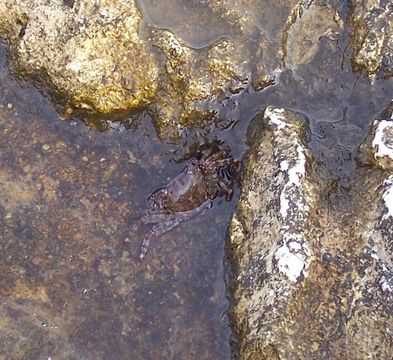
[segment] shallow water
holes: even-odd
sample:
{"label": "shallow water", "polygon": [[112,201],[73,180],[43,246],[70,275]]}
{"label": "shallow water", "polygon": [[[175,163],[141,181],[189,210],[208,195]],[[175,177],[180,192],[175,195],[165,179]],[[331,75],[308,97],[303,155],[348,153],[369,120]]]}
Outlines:
{"label": "shallow water", "polygon": [[[0,48],[0,207],[1,267],[0,290],[2,319],[0,327],[0,359],[229,359],[231,333],[226,313],[228,306],[223,265],[226,227],[236,202],[215,201],[213,208],[159,238],[150,248],[146,260],[140,265],[137,260],[143,233],[124,241],[150,193],[181,171],[184,165],[175,162],[193,142],[219,138],[231,147],[235,156],[241,158],[247,149],[246,133],[249,122],[268,105],[283,106],[303,113],[310,121],[310,145],[316,158],[330,169],[331,177],[349,183],[355,166],[354,153],[367,132],[368,125],[393,97],[392,81],[371,82],[352,73],[349,55],[343,51],[340,57],[323,48],[308,68],[299,68],[296,73],[284,70],[276,84],[258,93],[250,89],[231,97],[225,105],[217,104],[217,112],[231,124],[227,129],[214,128],[189,130],[180,144],[166,144],[159,141],[148,116],[143,116],[139,127],[112,124],[109,130],[102,132],[89,128],[79,119],[63,121],[48,98],[30,84],[16,82],[10,72],[4,48]],[[236,36],[233,27],[221,20],[210,24],[214,17],[201,1],[193,7],[187,1],[169,0],[157,2],[141,0],[140,6],[148,26],[168,27],[193,47],[203,47],[223,36]],[[244,2],[259,20],[265,19],[252,4]]]}
{"label": "shallow water", "polygon": [[136,214],[144,208],[147,196],[182,170],[185,165],[174,162],[183,152],[179,147],[160,143],[150,122],[145,120],[134,132],[117,125],[105,133],[90,129],[80,121],[62,121],[50,102],[29,84],[19,84],[13,80],[5,64],[5,51],[1,48],[0,127],[0,169],[1,267],[0,293],[3,318],[0,328],[1,351],[7,358],[22,359],[54,358],[59,359],[123,359],[230,358],[228,339],[230,332],[225,312],[227,304],[223,270],[223,254],[226,225],[235,203],[225,205],[219,200],[209,210],[165,235],[152,244],[142,265],[137,262],[143,231],[138,238],[131,234],[129,244],[124,241],[129,235],[128,230],[137,218]]}

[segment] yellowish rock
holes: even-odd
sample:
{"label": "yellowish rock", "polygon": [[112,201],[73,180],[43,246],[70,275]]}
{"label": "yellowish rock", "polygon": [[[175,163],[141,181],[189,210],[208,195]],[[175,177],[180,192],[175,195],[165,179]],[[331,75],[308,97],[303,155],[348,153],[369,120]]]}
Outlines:
{"label": "yellowish rock", "polygon": [[351,26],[352,30],[351,37],[351,45],[354,51],[353,62],[354,69],[365,71],[371,77],[385,78],[393,76],[393,6],[389,1],[377,0],[369,0],[365,1],[355,1],[351,18]]}
{"label": "yellowish rock", "polygon": [[49,2],[41,0],[4,0],[0,6],[0,34],[9,39],[12,57],[21,75],[41,80],[52,88],[55,94],[61,96],[60,101],[66,105],[69,113],[76,109],[95,114],[103,114],[128,111],[143,106],[155,95],[158,69],[154,57],[137,34],[142,17],[133,0],[112,0],[78,1],[71,7],[59,0]]}

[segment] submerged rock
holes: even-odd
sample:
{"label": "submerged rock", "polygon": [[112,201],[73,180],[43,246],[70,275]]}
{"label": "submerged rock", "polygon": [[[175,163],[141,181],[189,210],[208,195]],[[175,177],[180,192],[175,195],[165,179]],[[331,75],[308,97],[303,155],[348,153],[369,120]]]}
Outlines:
{"label": "submerged rock", "polygon": [[[361,167],[356,175],[352,189],[348,192],[336,181],[326,183],[326,171],[314,161],[307,147],[307,123],[301,115],[282,109],[268,107],[257,121],[251,140],[252,144],[246,160],[241,194],[237,210],[230,224],[230,244],[236,272],[233,282],[234,304],[232,311],[233,324],[239,336],[239,351],[241,359],[344,358],[358,359],[377,358],[388,358],[392,352],[393,319],[391,306],[393,293],[393,259],[392,255],[393,187],[392,175],[384,170],[393,158],[386,150],[379,170],[372,166]],[[374,143],[381,141],[385,149],[391,149],[391,138],[379,135],[379,131],[386,131],[391,120],[384,119],[375,124],[376,130],[373,143],[368,147],[374,149],[374,157],[380,160],[381,146],[377,149]]]}
{"label": "submerged rock", "polygon": [[192,49],[178,39],[169,30],[154,30],[152,40],[153,44],[163,52],[163,61],[165,65],[165,72],[160,83],[160,94],[151,106],[157,125],[157,129],[161,138],[178,137],[176,131],[188,126],[197,126],[201,127],[214,118],[214,108],[210,106],[209,101],[214,99],[214,103],[220,102],[219,96],[224,93],[229,95],[240,92],[247,85],[250,68],[248,63],[244,62],[243,54],[233,41],[229,39],[221,39],[210,46],[202,49]]}
{"label": "submerged rock", "polygon": [[331,51],[335,50],[337,39],[341,36],[344,29],[344,23],[337,9],[333,6],[329,5],[322,1],[300,1],[293,9],[291,15],[288,20],[288,24],[286,30],[283,35],[283,55],[286,66],[296,71],[299,66],[305,66],[312,62],[315,57],[322,47],[322,39],[326,40],[326,47],[329,47]]}
{"label": "submerged rock", "polygon": [[351,17],[351,26],[352,30],[351,39],[351,45],[354,51],[353,62],[354,68],[364,70],[370,76],[376,76],[379,78],[385,78],[393,76],[393,5],[390,1],[382,0],[370,0],[368,1],[354,1]]}
{"label": "submerged rock", "polygon": [[[12,93],[6,76],[0,90],[0,233],[0,299],[0,359],[24,360],[31,359],[91,360],[104,359],[160,359],[164,358],[191,359],[229,359],[228,326],[221,312],[226,303],[221,264],[227,215],[223,217],[216,207],[183,228],[175,229],[155,242],[145,263],[137,263],[143,237],[129,232],[137,218],[132,216],[144,207],[146,196],[165,180],[165,175],[175,175],[182,167],[168,165],[170,157],[159,151],[155,138],[149,139],[139,130],[134,133],[118,130],[104,134],[92,131],[78,122],[59,122],[56,113],[36,91],[26,94],[26,88]],[[8,104],[3,102],[6,98],[27,100]],[[212,225],[206,237],[207,223]]]}

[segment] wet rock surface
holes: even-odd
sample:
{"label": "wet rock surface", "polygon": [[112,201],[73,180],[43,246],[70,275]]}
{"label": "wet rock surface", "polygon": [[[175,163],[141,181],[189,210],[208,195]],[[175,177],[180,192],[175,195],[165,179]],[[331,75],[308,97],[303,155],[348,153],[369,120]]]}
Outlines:
{"label": "wet rock surface", "polygon": [[[59,0],[50,3],[39,0],[8,0],[2,2],[0,9],[0,35],[6,39],[11,51],[11,59],[20,76],[35,81],[49,90],[61,107],[65,116],[77,114],[96,127],[105,127],[102,121],[108,118],[122,120],[127,113],[132,117],[142,109],[147,109],[154,121],[161,140],[178,141],[183,129],[225,122],[224,118],[232,100],[239,92],[260,91],[278,81],[278,71],[285,66],[301,78],[310,67],[324,67],[314,74],[331,70],[331,66],[341,66],[346,47],[353,48],[352,61],[355,69],[365,69],[366,73],[380,78],[389,77],[391,72],[391,5],[385,1],[355,2],[351,6],[333,1],[266,1],[245,2],[236,0],[214,1],[199,0],[191,7],[180,0],[165,0],[157,4],[149,0],[133,1],[111,1],[101,0],[94,3],[82,0],[67,2]],[[326,58],[329,51],[337,54],[328,61],[320,61],[320,57]],[[347,29],[347,19],[350,19],[350,36]],[[332,65],[333,58],[338,63]]]}
{"label": "wet rock surface", "polygon": [[[7,0],[0,2],[0,35],[9,50],[7,62],[4,48],[0,46],[0,209],[1,285],[0,358],[9,359],[151,359],[230,359],[227,291],[223,266],[225,231],[237,198],[231,203],[220,202],[152,242],[145,263],[136,263],[148,225],[137,234],[130,232],[152,191],[165,185],[185,168],[177,160],[195,146],[217,139],[230,147],[236,159],[241,159],[247,148],[239,207],[230,225],[230,252],[234,267],[232,323],[236,333],[241,357],[255,359],[330,358],[391,359],[391,203],[392,199],[391,106],[378,116],[393,98],[393,85],[390,75],[390,4],[383,1],[340,1],[204,0],[76,1]],[[80,119],[100,131],[85,127]],[[19,79],[19,84],[12,80],[10,72]],[[61,122],[58,115],[71,118]],[[160,139],[155,137],[153,122]]]}
{"label": "wet rock surface", "polygon": [[207,48],[194,50],[190,48],[176,38],[171,32],[164,30],[154,30],[153,44],[163,52],[165,59],[165,71],[160,88],[162,93],[151,106],[159,136],[164,139],[176,139],[180,137],[181,130],[187,127],[203,127],[214,121],[219,121],[214,110],[214,105],[209,103],[213,98],[213,104],[221,101],[217,98],[224,93],[237,93],[245,88],[248,80],[248,73],[250,69],[244,58],[240,58],[241,51],[231,39],[223,39],[219,40]]}
{"label": "wet rock surface", "polygon": [[[269,41],[253,22],[249,25],[244,14],[233,16],[233,12],[227,9],[238,5],[223,5],[217,9],[213,5],[207,19],[217,19],[223,28],[219,37],[213,38],[202,47],[195,47],[197,40],[189,44],[171,30],[160,29],[142,21],[142,15],[135,1],[77,1],[68,3],[58,0],[50,3],[39,0],[9,0],[2,2],[0,9],[0,35],[6,39],[11,51],[12,61],[20,76],[31,79],[48,88],[63,107],[64,115],[79,114],[93,125],[100,118],[117,118],[147,108],[155,122],[160,137],[170,141],[178,139],[182,128],[200,126],[220,120],[216,108],[226,103],[231,96],[245,90],[252,77],[253,86],[260,89],[272,83],[275,78],[273,71],[279,66],[279,41]],[[149,10],[156,5],[141,6],[149,16]],[[205,10],[210,8],[203,0],[200,5]],[[150,20],[154,26],[154,16],[150,16]],[[195,33],[195,29],[183,29]],[[171,10],[164,5],[164,10]]]}
{"label": "wet rock surface", "polygon": [[158,70],[152,55],[138,36],[138,31],[142,17],[134,1],[117,1],[114,7],[112,1],[76,1],[70,6],[61,0],[49,2],[38,0],[21,1],[7,0],[0,4],[0,35],[8,38],[15,65],[20,75],[36,79],[48,86],[57,95],[61,97],[61,102],[65,103],[66,113],[75,110],[82,110],[92,114],[104,114],[126,111],[143,106],[154,95],[157,87],[156,80]]}
{"label": "wet rock surface", "polygon": [[351,15],[351,45],[354,51],[353,64],[355,68],[363,71],[371,77],[379,77],[377,78],[390,77],[393,75],[393,7],[391,1],[379,0],[370,0],[368,1],[353,1],[353,7]]}
{"label": "wet rock surface", "polygon": [[230,244],[235,264],[233,321],[240,338],[238,350],[242,359],[341,358],[361,359],[376,358],[388,359],[391,353],[393,318],[391,314],[392,240],[392,185],[390,168],[393,157],[390,132],[391,118],[376,119],[368,145],[378,166],[369,165],[358,169],[349,190],[337,183],[327,184],[325,170],[313,160],[305,143],[308,126],[303,116],[283,109],[268,107],[257,121],[256,129],[252,135],[252,145],[245,161],[244,179],[238,207],[230,226]]}

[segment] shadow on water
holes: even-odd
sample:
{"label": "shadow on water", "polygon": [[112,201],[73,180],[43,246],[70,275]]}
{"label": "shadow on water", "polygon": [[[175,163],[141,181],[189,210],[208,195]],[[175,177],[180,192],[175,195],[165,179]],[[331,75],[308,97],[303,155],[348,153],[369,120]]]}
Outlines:
{"label": "shadow on water", "polygon": [[[107,132],[97,132],[76,120],[62,121],[50,102],[32,86],[15,82],[9,74],[4,47],[0,49],[0,198],[1,299],[0,342],[1,354],[17,359],[230,359],[229,339],[231,334],[226,313],[228,302],[225,290],[223,261],[226,227],[237,200],[227,203],[221,199],[216,200],[212,208],[160,237],[151,245],[145,261],[139,264],[137,260],[142,237],[130,236],[130,242],[124,242],[149,194],[180,172],[184,166],[175,162],[193,142],[217,138],[229,145],[237,158],[242,158],[247,148],[245,136],[249,122],[268,105],[282,106],[304,113],[310,121],[310,145],[317,159],[330,169],[332,178],[348,181],[356,165],[352,155],[366,133],[369,124],[393,96],[392,81],[379,81],[374,84],[353,74],[349,60],[344,53],[324,69],[324,47],[308,68],[298,68],[296,72],[283,71],[277,83],[260,92],[248,90],[234,96],[223,106],[217,104],[217,113],[234,121],[229,129],[189,130],[182,144],[171,145],[159,142],[148,117],[132,132],[121,124],[113,124]],[[223,23],[209,29],[204,24],[211,20],[202,9],[194,8],[196,25],[205,30],[197,39],[181,20],[176,23],[158,15],[165,13],[161,7],[154,8],[151,1],[140,1],[141,7],[152,24],[189,34],[185,39],[197,47],[205,45],[228,33],[227,25]],[[167,1],[174,8],[188,9],[183,1]]]}

